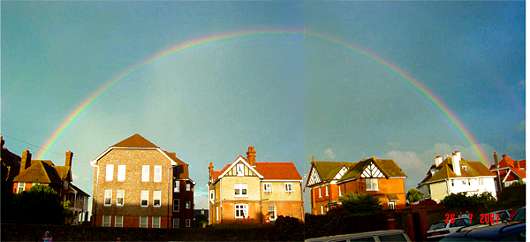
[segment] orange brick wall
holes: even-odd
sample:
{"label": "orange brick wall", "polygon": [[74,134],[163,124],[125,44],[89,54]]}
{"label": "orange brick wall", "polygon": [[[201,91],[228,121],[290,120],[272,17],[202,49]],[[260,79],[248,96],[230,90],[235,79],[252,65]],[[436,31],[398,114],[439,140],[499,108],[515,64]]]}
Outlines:
{"label": "orange brick wall", "polygon": [[378,185],[379,191],[366,191],[366,186],[365,179],[359,179],[339,184],[343,195],[348,193],[361,194],[370,194],[379,197],[382,204],[386,209],[388,201],[387,195],[392,194],[396,195],[398,197],[398,201],[396,201],[396,207],[399,208],[405,207],[406,202],[405,183],[405,178],[394,178],[386,179],[382,179],[378,179]]}

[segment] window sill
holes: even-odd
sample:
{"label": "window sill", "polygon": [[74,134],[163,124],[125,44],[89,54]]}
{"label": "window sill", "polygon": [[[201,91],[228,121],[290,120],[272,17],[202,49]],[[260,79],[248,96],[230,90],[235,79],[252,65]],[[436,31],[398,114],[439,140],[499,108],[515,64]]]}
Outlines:
{"label": "window sill", "polygon": [[109,204],[104,204],[104,207],[111,207],[113,205]]}

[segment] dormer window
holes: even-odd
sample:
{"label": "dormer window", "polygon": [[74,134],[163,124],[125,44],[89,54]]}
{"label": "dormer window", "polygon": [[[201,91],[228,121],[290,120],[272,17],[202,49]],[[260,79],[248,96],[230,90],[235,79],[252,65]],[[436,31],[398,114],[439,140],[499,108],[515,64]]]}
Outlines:
{"label": "dormer window", "polygon": [[236,172],[237,176],[244,176],[244,164],[240,163],[238,164],[237,164],[236,168]]}

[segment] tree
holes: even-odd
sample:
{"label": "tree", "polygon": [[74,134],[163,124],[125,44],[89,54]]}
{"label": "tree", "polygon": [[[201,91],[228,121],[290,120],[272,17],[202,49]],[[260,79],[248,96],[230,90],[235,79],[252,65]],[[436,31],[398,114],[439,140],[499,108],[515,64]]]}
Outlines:
{"label": "tree", "polygon": [[494,197],[488,192],[485,192],[479,195],[476,194],[471,196],[467,196],[463,193],[451,194],[445,197],[441,202],[444,207],[450,211],[456,212],[475,211],[480,211],[489,210],[494,207],[496,202]]}
{"label": "tree", "polygon": [[525,205],[526,201],[526,186],[524,183],[520,182],[516,182],[516,183],[502,189],[498,196],[499,204],[500,207],[507,208],[517,208]]}
{"label": "tree", "polygon": [[419,201],[423,199],[424,198],[424,194],[420,191],[418,189],[412,188],[410,189],[409,189],[406,195],[407,201],[410,203],[414,203]]}
{"label": "tree", "polygon": [[349,213],[353,215],[369,215],[377,213],[382,211],[382,207],[378,198],[370,195],[356,195],[350,193],[340,199],[343,208]]}
{"label": "tree", "polygon": [[34,185],[29,191],[18,194],[14,197],[15,210],[17,215],[16,220],[17,223],[46,224],[63,224],[64,222],[65,210],[58,194],[50,186]]}

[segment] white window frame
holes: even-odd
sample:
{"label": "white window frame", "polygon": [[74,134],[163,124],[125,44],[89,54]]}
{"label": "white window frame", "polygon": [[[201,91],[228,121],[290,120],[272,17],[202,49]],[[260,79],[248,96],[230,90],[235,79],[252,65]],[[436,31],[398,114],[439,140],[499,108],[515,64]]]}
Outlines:
{"label": "white window frame", "polygon": [[293,187],[293,183],[286,183],[284,184],[285,192],[289,193],[294,192]]}
{"label": "white window frame", "polygon": [[[180,199],[174,199],[173,204],[173,211],[175,212],[179,212],[180,210]],[[177,209],[175,209],[175,203],[177,206],[176,205]]]}
{"label": "white window frame", "polygon": [[325,186],[325,194],[327,198],[329,195],[329,191],[328,186]]}
{"label": "white window frame", "polygon": [[[125,197],[125,190],[117,190],[116,193],[116,206],[121,207],[125,206],[124,205]],[[121,199],[121,205],[120,202],[120,197]]]}
{"label": "white window frame", "polygon": [[180,180],[175,180],[174,192],[177,193],[181,192],[180,191]]}
{"label": "white window frame", "polygon": [[271,193],[272,191],[272,183],[265,183],[263,184],[264,186],[264,192],[267,193]]}
{"label": "white window frame", "polygon": [[[162,194],[160,190],[156,190],[158,191],[153,191],[153,207],[161,207],[162,201],[161,202],[162,196]],[[156,205],[156,201],[158,200],[158,205]]]}
{"label": "white window frame", "polygon": [[324,213],[324,208],[322,204],[320,207],[321,215],[325,214]]}
{"label": "white window frame", "polygon": [[117,181],[121,182],[125,181],[126,177],[126,165],[118,165],[118,168]]}
{"label": "white window frame", "polygon": [[[234,213],[235,219],[242,219],[246,217],[248,217],[248,204],[235,204],[234,207]],[[240,211],[242,212],[242,216],[240,212],[238,216],[238,211]]]}
{"label": "white window frame", "polygon": [[156,182],[161,182],[162,180],[162,166],[160,165],[155,165],[154,168],[154,177],[153,181]]}
{"label": "white window frame", "polygon": [[106,166],[105,181],[113,181],[114,165],[112,164],[107,164]]}
{"label": "white window frame", "polygon": [[21,192],[25,191],[25,182],[19,182],[17,186],[17,193],[23,193]]}
{"label": "white window frame", "polygon": [[[102,220],[102,227],[111,227],[111,224],[112,220],[111,222],[112,218],[111,220],[112,217],[108,215],[103,215]],[[109,220],[107,221],[106,222],[106,217]]]}
{"label": "white window frame", "polygon": [[392,210],[395,210],[396,202],[394,201],[389,201],[388,204],[388,208]]}
{"label": "white window frame", "polygon": [[242,163],[238,163],[236,166],[236,172],[237,176],[244,176],[244,164]]}
{"label": "white window frame", "polygon": [[172,227],[175,228],[179,228],[180,226],[180,219],[178,218],[173,218],[172,221]]}
{"label": "white window frame", "polygon": [[342,196],[341,187],[342,186],[338,185],[338,192],[340,198]]}
{"label": "white window frame", "polygon": [[190,183],[186,183],[186,191],[191,191],[191,184]]}
{"label": "white window frame", "polygon": [[[269,204],[268,209],[268,216],[270,221],[275,221],[277,218],[277,212],[275,204]],[[271,213],[272,211],[272,216],[271,217]],[[272,210],[271,209],[272,207]]]}
{"label": "white window frame", "polygon": [[[148,222],[149,222],[148,216],[139,216],[139,227],[142,228],[148,228],[149,224]],[[145,226],[142,226],[142,218],[145,218]]]}
{"label": "white window frame", "polygon": [[321,187],[318,187],[318,190],[319,198],[322,198],[322,194]]}
{"label": "white window frame", "polygon": [[190,226],[191,228],[191,219],[185,219],[185,227],[189,228]]}
{"label": "white window frame", "polygon": [[366,178],[365,181],[366,187],[366,191],[379,191],[378,186],[378,179],[376,178]]}
{"label": "white window frame", "polygon": [[[159,216],[152,216],[151,219],[151,228],[160,228],[161,224],[161,217]],[[158,224],[155,224],[155,222],[156,220]]]}
{"label": "white window frame", "polygon": [[216,207],[216,221],[219,221],[219,207]]}
{"label": "white window frame", "polygon": [[149,182],[150,178],[149,180],[150,174],[149,174],[150,172],[150,166],[148,165],[142,165],[142,169],[141,180],[143,182]]}
{"label": "white window frame", "polygon": [[[141,195],[140,198],[140,206],[143,207],[148,207],[149,205],[148,200],[149,202],[149,191],[147,190],[142,190],[140,194]],[[146,201],[146,205],[141,204],[143,203],[141,202]]]}
{"label": "white window frame", "polygon": [[[123,227],[123,218],[124,220],[123,216],[115,216],[114,223],[114,227]],[[117,222],[120,221],[120,223]]]}
{"label": "white window frame", "polygon": [[186,201],[185,204],[185,209],[191,209],[191,201]]}
{"label": "white window frame", "polygon": [[215,190],[210,190],[210,196],[209,197],[211,202],[214,202],[215,200]]}
{"label": "white window frame", "polygon": [[[104,192],[104,203],[103,203],[105,207],[108,207],[112,205],[112,190],[110,189],[105,189]],[[107,198],[109,202],[107,204]]]}
{"label": "white window frame", "polygon": [[[234,184],[234,196],[237,197],[248,197],[248,185],[246,184]],[[245,194],[242,193],[245,192]]]}

